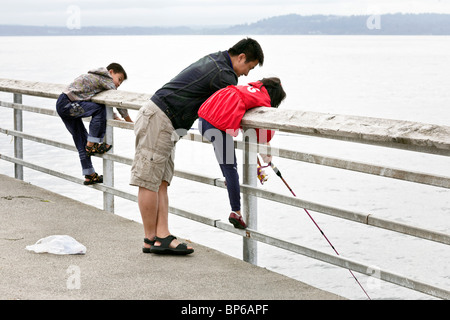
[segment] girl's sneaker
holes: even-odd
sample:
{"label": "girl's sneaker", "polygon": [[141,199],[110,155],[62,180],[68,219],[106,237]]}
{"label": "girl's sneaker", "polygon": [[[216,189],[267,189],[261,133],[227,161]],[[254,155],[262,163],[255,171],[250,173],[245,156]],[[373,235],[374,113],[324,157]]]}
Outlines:
{"label": "girl's sneaker", "polygon": [[240,229],[244,229],[247,227],[246,224],[243,219],[242,216],[233,211],[232,213],[231,211],[229,218],[229,222],[235,226],[233,227]]}

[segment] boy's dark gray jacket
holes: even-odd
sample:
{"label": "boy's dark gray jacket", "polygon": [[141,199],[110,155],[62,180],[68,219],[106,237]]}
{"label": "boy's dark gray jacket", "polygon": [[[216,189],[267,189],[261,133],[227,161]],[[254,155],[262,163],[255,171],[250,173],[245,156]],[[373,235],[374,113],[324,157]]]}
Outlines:
{"label": "boy's dark gray jacket", "polygon": [[231,61],[227,51],[210,54],[206,56],[189,66],[161,88],[155,92],[151,99],[170,119],[175,129],[184,129],[189,130],[198,117],[198,109],[210,96],[218,90],[231,85],[237,85],[238,78],[233,69]]}

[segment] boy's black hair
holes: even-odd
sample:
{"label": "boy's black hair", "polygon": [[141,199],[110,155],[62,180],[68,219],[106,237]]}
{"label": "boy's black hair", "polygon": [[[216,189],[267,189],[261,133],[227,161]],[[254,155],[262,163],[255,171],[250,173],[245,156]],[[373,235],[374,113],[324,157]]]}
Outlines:
{"label": "boy's black hair", "polygon": [[272,78],[263,78],[261,81],[268,92],[271,99],[271,107],[275,108],[279,108],[278,107],[285,98],[286,94],[283,88],[282,89],[281,81],[279,78],[275,77],[270,77]]}
{"label": "boy's black hair", "polygon": [[263,67],[264,60],[264,56],[262,48],[256,40],[250,38],[246,38],[241,40],[228,50],[228,52],[231,56],[235,56],[239,55],[243,53],[246,55],[246,62],[258,60],[258,64]]}
{"label": "boy's black hair", "polygon": [[124,80],[127,80],[127,75],[124,69],[120,64],[116,63],[112,63],[107,66],[107,70],[113,70],[114,73],[122,73],[124,76]]}

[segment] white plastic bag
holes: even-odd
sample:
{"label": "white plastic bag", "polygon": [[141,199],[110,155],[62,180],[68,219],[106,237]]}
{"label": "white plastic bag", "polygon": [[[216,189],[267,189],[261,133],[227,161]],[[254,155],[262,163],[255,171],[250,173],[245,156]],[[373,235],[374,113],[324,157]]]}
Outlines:
{"label": "white plastic bag", "polygon": [[61,255],[70,254],[86,254],[86,247],[78,242],[73,238],[69,236],[65,235],[54,235],[38,240],[34,245],[26,246],[27,250],[36,252],[37,253],[49,253]]}

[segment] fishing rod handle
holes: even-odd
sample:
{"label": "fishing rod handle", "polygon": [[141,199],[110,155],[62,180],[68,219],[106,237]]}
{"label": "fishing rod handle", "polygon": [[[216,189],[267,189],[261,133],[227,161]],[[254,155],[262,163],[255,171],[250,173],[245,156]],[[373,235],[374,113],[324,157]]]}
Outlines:
{"label": "fishing rod handle", "polygon": [[281,173],[275,165],[271,162],[269,164],[272,168],[273,170],[277,175],[278,176],[281,178],[282,177]]}

